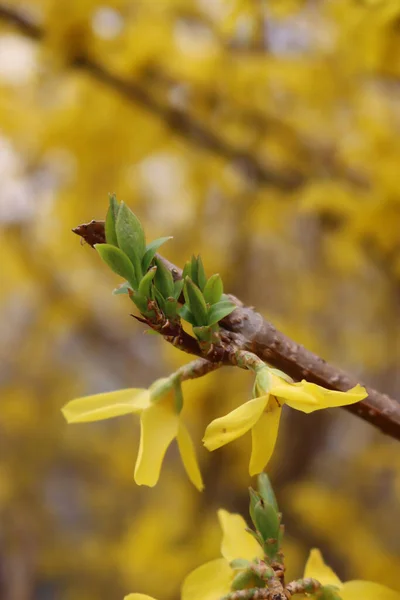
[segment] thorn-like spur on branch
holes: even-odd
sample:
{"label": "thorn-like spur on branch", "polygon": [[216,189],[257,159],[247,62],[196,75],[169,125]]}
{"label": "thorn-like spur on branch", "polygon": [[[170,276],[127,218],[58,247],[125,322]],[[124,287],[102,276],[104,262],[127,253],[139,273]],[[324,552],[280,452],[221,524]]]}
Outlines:
{"label": "thorn-like spur on branch", "polygon": [[[297,188],[303,184],[305,179],[304,175],[297,171],[291,171],[286,167],[284,172],[269,167],[245,149],[240,147],[234,146],[195,117],[184,110],[179,109],[158,98],[154,94],[150,93],[144,84],[136,80],[126,80],[111,72],[97,61],[86,55],[80,55],[74,57],[70,62],[70,67],[82,70],[98,82],[106,86],[164,122],[171,131],[193,144],[234,163],[243,174],[260,184],[272,185],[278,188],[290,191]],[[46,37],[46,31],[34,23],[21,12],[16,11],[12,8],[0,5],[0,19],[15,27],[24,35],[36,41],[40,41]]]}
{"label": "thorn-like spur on branch", "polygon": [[[295,380],[299,381],[303,379],[331,390],[346,391],[360,382],[286,336],[251,308],[244,306],[242,302],[233,296],[229,297],[238,307],[220,322],[222,339],[225,344],[238,350],[250,351],[269,364],[285,372]],[[363,401],[343,407],[395,439],[400,440],[400,403],[386,395],[379,392],[370,387],[365,386],[369,396]],[[91,223],[77,227],[73,231],[82,237],[91,245],[105,242],[104,221],[92,221]],[[172,274],[174,281],[182,278],[182,270],[163,257],[159,257]],[[209,360],[213,360],[210,355]]]}

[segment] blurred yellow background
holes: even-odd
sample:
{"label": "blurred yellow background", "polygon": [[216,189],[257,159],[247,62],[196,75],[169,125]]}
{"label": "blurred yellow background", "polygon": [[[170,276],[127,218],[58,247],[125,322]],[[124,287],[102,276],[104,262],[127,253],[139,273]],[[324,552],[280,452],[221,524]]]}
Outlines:
{"label": "blurred yellow background", "polygon": [[[162,253],[181,266],[192,253],[201,253],[208,274],[221,272],[227,289],[261,312],[285,333],[384,392],[400,399],[400,3],[396,0],[18,0],[0,2],[0,220],[1,235],[0,352],[0,594],[1,600],[118,600],[131,590],[151,594],[162,600],[178,599],[180,582],[192,568],[218,555],[220,536],[215,510],[220,507],[247,515],[249,441],[246,437],[210,455],[200,444],[207,423],[248,399],[253,379],[248,374],[226,369],[184,386],[187,420],[197,445],[206,490],[199,495],[186,478],[174,445],[169,451],[157,488],[136,488],[132,474],[139,441],[138,419],[125,417],[97,424],[66,427],[59,408],[75,396],[126,387],[144,387],[189,359],[157,337],[143,335],[143,327],[129,316],[134,306],[125,298],[110,295],[119,281],[71,231],[76,224],[105,217],[109,191],[126,201],[143,222],[149,239],[173,234]],[[339,410],[308,415],[288,411],[269,471],[285,517],[288,576],[300,577],[308,550],[317,545],[342,579],[373,579],[400,591],[400,457],[398,444],[347,412]]]}

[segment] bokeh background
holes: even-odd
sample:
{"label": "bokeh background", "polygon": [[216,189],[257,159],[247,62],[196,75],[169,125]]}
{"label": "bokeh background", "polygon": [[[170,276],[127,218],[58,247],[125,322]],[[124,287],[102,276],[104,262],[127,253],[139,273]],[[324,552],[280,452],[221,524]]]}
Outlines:
{"label": "bokeh background", "polygon": [[[126,201],[142,220],[149,237],[175,236],[164,248],[165,256],[180,265],[193,253],[201,253],[208,273],[220,272],[228,290],[259,310],[286,334],[393,397],[400,398],[400,3],[396,0],[4,0],[0,1],[0,279],[0,597],[4,600],[117,600],[130,591],[144,592],[163,600],[178,599],[181,580],[190,569],[218,555],[220,536],[215,512],[219,506],[246,514],[250,440],[246,437],[210,455],[200,444],[206,424],[249,398],[252,382],[248,374],[226,369],[185,385],[186,418],[197,445],[207,489],[200,495],[187,480],[174,445],[170,449],[156,489],[135,487],[132,476],[139,438],[138,418],[125,417],[94,425],[66,426],[59,409],[74,396],[125,387],[145,386],[189,359],[159,339],[144,335],[142,326],[131,318],[129,299],[110,295],[118,281],[89,246],[81,244],[70,228],[94,218],[105,218],[109,191]],[[288,575],[299,578],[309,549],[316,545],[343,579],[368,578],[400,590],[400,458],[398,444],[347,412],[339,410],[308,415],[286,412],[270,471],[285,516]]]}

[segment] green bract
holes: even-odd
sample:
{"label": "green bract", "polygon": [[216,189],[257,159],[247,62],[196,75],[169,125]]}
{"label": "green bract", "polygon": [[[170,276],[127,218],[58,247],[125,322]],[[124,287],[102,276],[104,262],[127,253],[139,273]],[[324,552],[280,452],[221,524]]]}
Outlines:
{"label": "green bract", "polygon": [[155,240],[147,245],[146,250],[142,259],[142,266],[143,272],[146,272],[150,265],[159,247],[167,241],[173,237],[171,235],[166,237],[162,237]]}
{"label": "green bract", "polygon": [[183,291],[186,304],[188,305],[189,309],[193,316],[195,321],[195,325],[199,326],[208,325],[208,320],[207,307],[203,296],[199,288],[192,280],[188,275],[185,279]]}
{"label": "green bract", "polygon": [[110,244],[96,244],[95,248],[104,262],[110,267],[112,271],[124,278],[130,283],[133,288],[137,288],[137,281],[134,267],[126,254],[119,248]]}
{"label": "green bract", "polygon": [[[114,291],[115,295],[128,294],[142,314],[155,317],[158,309],[158,318],[163,314],[166,319],[175,322],[182,318],[193,326],[193,332],[199,341],[207,344],[218,343],[218,322],[234,310],[235,306],[223,292],[223,283],[219,274],[215,274],[207,279],[201,257],[193,256],[184,266],[182,279],[174,281],[171,271],[162,259],[156,255],[158,248],[173,236],[160,237],[146,245],[144,231],[138,218],[123,202],[119,203],[113,193],[109,201],[109,207],[105,222],[106,244],[97,244],[96,248],[102,258],[114,272],[128,280]],[[149,312],[149,301],[155,303]]]}
{"label": "green bract", "polygon": [[118,246],[116,231],[116,223],[119,207],[115,194],[111,194],[109,201],[109,207],[106,218],[105,223],[105,230],[106,242],[111,245]]}
{"label": "green bract", "polygon": [[161,259],[157,258],[156,257],[155,262],[157,266],[157,271],[155,277],[155,284],[157,288],[162,295],[164,299],[174,296],[174,284],[171,272],[170,272]]}
{"label": "green bract", "polygon": [[213,274],[208,280],[204,288],[204,298],[207,303],[211,305],[216,303],[220,300],[223,293],[223,283],[221,278],[219,274]]}
{"label": "green bract", "polygon": [[131,210],[126,206],[124,202],[121,202],[118,212],[115,226],[118,245],[130,259],[134,267],[138,282],[139,283],[143,275],[141,263],[146,250],[145,241],[145,235],[141,223]]}

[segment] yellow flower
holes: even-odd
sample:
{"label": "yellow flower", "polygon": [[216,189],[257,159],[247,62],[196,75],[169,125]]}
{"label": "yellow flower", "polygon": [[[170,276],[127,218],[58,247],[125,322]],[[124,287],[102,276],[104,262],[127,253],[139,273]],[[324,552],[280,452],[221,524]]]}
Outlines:
{"label": "yellow flower", "polygon": [[305,568],[304,577],[306,578],[310,577],[315,579],[325,586],[337,586],[340,597],[344,600],[400,600],[400,593],[394,591],[380,584],[366,581],[356,580],[343,583],[330,568],[324,562],[321,554],[318,549],[312,549]]}
{"label": "yellow flower", "polygon": [[177,438],[180,455],[187,474],[194,485],[201,491],[204,488],[193,444],[189,433],[181,418],[180,413],[181,406],[176,406],[176,400],[179,396],[180,391],[170,385],[167,379],[157,380],[149,389],[126,389],[79,398],[71,401],[65,405],[62,411],[68,423],[77,423],[88,422],[106,419],[130,413],[140,414],[141,432],[139,449],[135,467],[134,476],[135,482],[139,485],[146,485],[152,487],[157,483],[165,453],[173,439]]}
{"label": "yellow flower", "polygon": [[221,548],[222,558],[213,560],[197,568],[186,577],[182,586],[181,600],[217,600],[231,591],[231,585],[236,572],[230,565],[231,561],[239,558],[251,561],[257,558],[262,558],[263,554],[262,548],[258,545],[256,541],[246,530],[246,524],[243,518],[238,514],[232,514],[222,509],[218,511],[218,516],[223,533]]}
{"label": "yellow flower", "polygon": [[203,441],[206,448],[212,451],[236,439],[251,430],[252,438],[252,449],[249,468],[249,472],[251,476],[262,472],[270,459],[274,449],[278,433],[282,405],[286,404],[292,408],[307,413],[322,409],[352,404],[361,400],[367,396],[366,389],[358,385],[346,392],[328,390],[317,385],[304,380],[298,383],[294,383],[287,381],[272,369],[266,367],[257,374],[255,389],[257,396],[223,417],[214,420],[207,427]]}
{"label": "yellow flower", "polygon": [[154,598],[145,594],[137,593],[132,593],[124,597],[124,600],[155,600]]}

